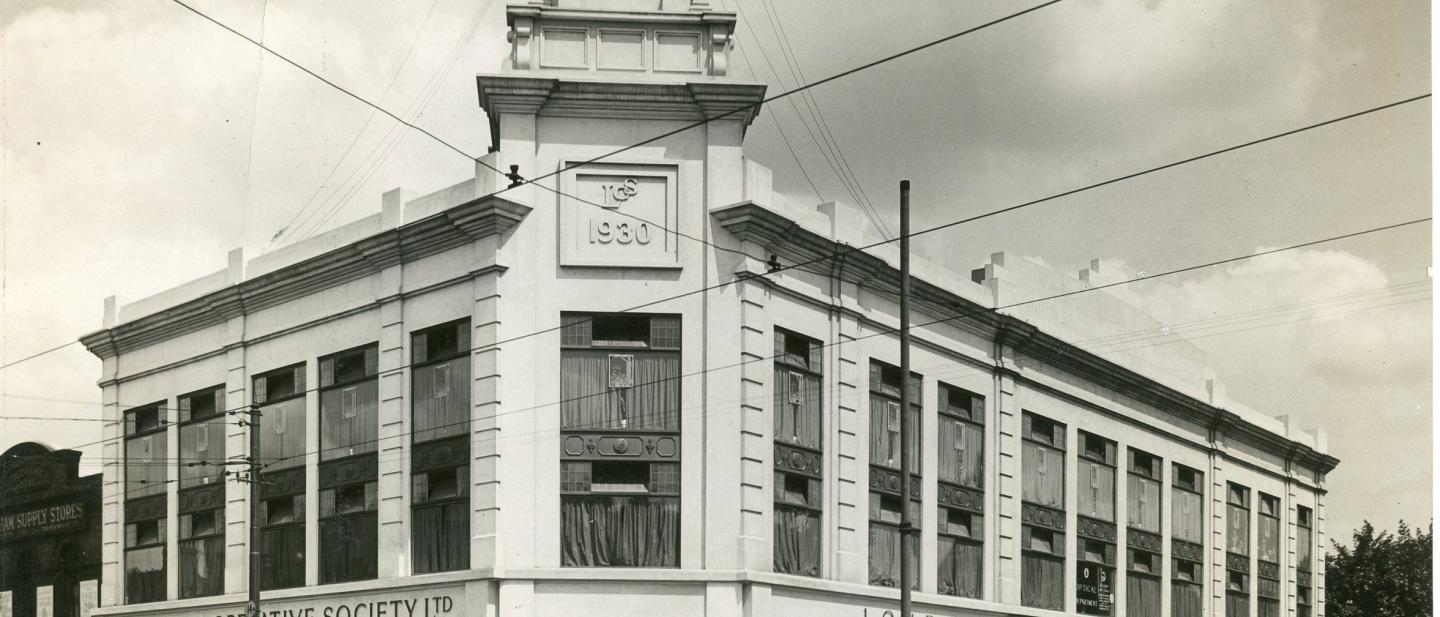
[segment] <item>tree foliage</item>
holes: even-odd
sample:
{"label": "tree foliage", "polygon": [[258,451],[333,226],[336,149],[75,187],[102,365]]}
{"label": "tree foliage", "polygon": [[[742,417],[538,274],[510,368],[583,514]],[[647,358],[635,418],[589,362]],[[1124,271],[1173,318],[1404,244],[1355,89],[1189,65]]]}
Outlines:
{"label": "tree foliage", "polygon": [[1353,546],[1344,546],[1332,540],[1332,551],[1326,556],[1326,614],[1331,617],[1419,617],[1432,615],[1432,548],[1433,522],[1423,531],[1411,530],[1402,519],[1395,534],[1383,531],[1377,533],[1369,521],[1353,533]]}

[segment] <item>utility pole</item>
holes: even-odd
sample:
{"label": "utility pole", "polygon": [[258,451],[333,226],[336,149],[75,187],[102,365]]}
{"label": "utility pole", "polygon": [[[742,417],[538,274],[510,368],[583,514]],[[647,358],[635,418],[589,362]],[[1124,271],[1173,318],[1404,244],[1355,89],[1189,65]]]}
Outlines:
{"label": "utility pole", "polygon": [[901,490],[902,497],[900,527],[900,589],[901,617],[911,617],[911,590],[914,573],[911,569],[912,540],[914,532],[910,516],[911,490],[911,466],[909,448],[911,393],[909,310],[910,283],[909,208],[910,180],[901,180],[900,185],[900,266],[901,272],[900,295],[900,324],[901,400],[900,425]]}
{"label": "utility pole", "polygon": [[261,414],[259,404],[252,403],[246,412],[240,412],[250,419],[240,419],[240,424],[247,427],[249,452],[246,462],[249,471],[246,477],[236,480],[249,483],[249,501],[250,505],[248,549],[249,553],[248,582],[247,587],[248,597],[246,612],[247,617],[260,617],[260,597],[258,583],[260,556],[258,545],[259,516],[261,511],[260,494],[259,434]]}

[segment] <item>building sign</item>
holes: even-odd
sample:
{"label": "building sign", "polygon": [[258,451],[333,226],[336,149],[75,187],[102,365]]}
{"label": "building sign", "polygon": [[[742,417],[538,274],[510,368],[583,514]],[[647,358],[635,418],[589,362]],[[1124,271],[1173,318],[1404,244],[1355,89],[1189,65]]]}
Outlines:
{"label": "building sign", "polygon": [[621,164],[594,163],[564,175],[561,182],[560,211],[561,264],[568,266],[595,266],[661,268],[679,267],[677,224],[677,165]]}
{"label": "building sign", "polygon": [[1113,595],[1111,587],[1113,578],[1108,568],[1089,563],[1079,562],[1077,566],[1076,595],[1076,608],[1079,613],[1097,615],[1110,615],[1113,602]]}
{"label": "building sign", "polygon": [[13,513],[0,514],[0,543],[18,538],[64,531],[83,527],[86,512],[82,501],[21,511]]}
{"label": "building sign", "polygon": [[[298,598],[261,602],[260,613],[263,617],[462,617],[463,611],[464,588],[445,588],[427,588],[397,591],[393,593],[352,596],[330,596],[314,598]],[[245,605],[241,604],[206,617],[245,617]]]}

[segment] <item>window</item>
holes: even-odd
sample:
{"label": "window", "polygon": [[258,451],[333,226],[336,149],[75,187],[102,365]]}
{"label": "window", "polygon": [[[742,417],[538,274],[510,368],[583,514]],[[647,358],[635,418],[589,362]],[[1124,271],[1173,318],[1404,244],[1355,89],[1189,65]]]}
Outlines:
{"label": "window", "polygon": [[225,557],[224,516],[224,490],[222,484],[181,493],[179,521],[179,551],[180,597],[187,598],[220,595],[224,590]]}
{"label": "window", "polygon": [[1024,412],[1022,418],[1022,568],[1021,602],[1026,606],[1064,611],[1065,511],[1065,471],[1066,425],[1029,412]]}
{"label": "window", "polygon": [[1309,617],[1313,614],[1312,587],[1311,577],[1314,564],[1314,556],[1313,517],[1312,510],[1304,506],[1297,506],[1297,532],[1296,546],[1297,586],[1296,590],[1297,604],[1297,617]]}
{"label": "window", "polygon": [[1082,614],[1111,615],[1113,583],[1117,558],[1117,531],[1115,522],[1116,506],[1117,444],[1111,440],[1083,431],[1079,431],[1079,455],[1077,483],[1079,553],[1076,565],[1076,610]]}
{"label": "window", "polygon": [[1161,554],[1163,543],[1161,532],[1161,484],[1162,464],[1159,458],[1131,447],[1128,451],[1127,497],[1127,544],[1127,614],[1136,617],[1159,617],[1161,610]]}
{"label": "window", "polygon": [[1249,617],[1250,538],[1250,493],[1248,488],[1234,483],[1227,483],[1227,551],[1226,560],[1227,574],[1226,595],[1227,617]]}
{"label": "window", "polygon": [[821,529],[823,474],[820,462],[823,458],[821,381],[823,362],[823,348],[820,341],[781,329],[775,328],[774,404],[775,489],[773,535],[775,572],[811,576],[821,576]]}
{"label": "window", "polygon": [[165,539],[167,448],[164,402],[131,409],[125,412],[125,549],[125,602],[131,604],[164,600],[166,596]]}
{"label": "window", "polygon": [[125,600],[127,604],[163,601],[166,597],[165,550],[165,533],[166,525],[164,496],[126,502],[125,549]]}
{"label": "window", "polygon": [[378,345],[372,344],[319,358],[321,459],[319,468],[320,488],[319,499],[320,583],[331,583],[376,578],[378,556],[378,526],[376,497],[378,414]]}
{"label": "window", "polygon": [[979,395],[941,382],[938,387],[939,408],[938,425],[939,482],[940,508],[937,519],[941,522],[938,539],[938,588],[941,593],[973,598],[980,598],[983,563],[983,535],[981,531],[984,497],[984,398]]}
{"label": "window", "polygon": [[223,404],[225,392],[222,385],[209,388],[178,397],[179,429],[179,568],[180,597],[187,598],[218,595],[223,593],[225,562],[223,465],[225,461],[225,433],[229,423]]}
{"label": "window", "polygon": [[566,567],[678,567],[679,543],[680,343],[680,317],[670,315],[564,313],[561,334],[561,562]]}
{"label": "window", "polygon": [[470,552],[469,421],[471,417],[470,320],[461,319],[413,332],[411,336],[412,466],[412,567],[417,574],[468,569]]}
{"label": "window", "polygon": [[1280,548],[1280,499],[1260,492],[1259,496],[1258,541],[1257,588],[1259,617],[1280,617],[1280,608],[1279,554]]}
{"label": "window", "polygon": [[1171,586],[1172,608],[1172,617],[1201,617],[1203,604],[1202,593],[1203,582],[1200,574],[1204,557],[1204,478],[1203,473],[1177,463],[1172,466],[1172,534],[1173,570]]}
{"label": "window", "polygon": [[[900,582],[901,536],[900,519],[902,495],[909,496],[911,533],[909,539],[913,581],[917,589],[919,578],[918,543],[921,518],[919,514],[921,442],[921,376],[912,372],[907,384],[898,367],[872,360],[870,364],[870,450],[871,500],[869,532],[869,582],[874,585],[898,587]],[[907,455],[910,461],[911,485],[902,489],[901,466],[901,388],[908,388],[911,405],[908,411]]]}
{"label": "window", "polygon": [[262,517],[255,541],[264,565],[259,572],[259,585],[262,590],[296,587],[305,585],[305,540],[304,495],[306,366],[301,363],[261,374],[252,380],[252,399],[260,408],[259,437],[260,460],[268,466],[261,474]]}

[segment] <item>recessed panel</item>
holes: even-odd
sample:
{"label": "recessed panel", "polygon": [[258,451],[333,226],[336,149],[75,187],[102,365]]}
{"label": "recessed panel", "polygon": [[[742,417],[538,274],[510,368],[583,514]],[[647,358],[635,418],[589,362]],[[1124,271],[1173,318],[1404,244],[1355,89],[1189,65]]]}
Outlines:
{"label": "recessed panel", "polygon": [[579,28],[544,28],[541,55],[541,66],[548,68],[589,68],[588,52],[587,30]]}
{"label": "recessed panel", "polygon": [[561,264],[567,266],[603,266],[657,268],[679,268],[678,237],[675,233],[677,210],[676,166],[672,164],[593,164],[565,174],[559,199],[560,217]]}
{"label": "recessed panel", "polygon": [[644,31],[614,30],[602,29],[599,33],[599,65],[601,69],[645,70],[644,45]]}
{"label": "recessed panel", "polygon": [[694,33],[657,32],[655,42],[655,69],[663,71],[674,71],[697,72],[701,69],[700,62],[700,34]]}

